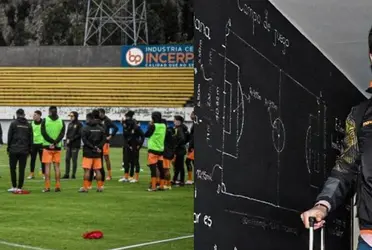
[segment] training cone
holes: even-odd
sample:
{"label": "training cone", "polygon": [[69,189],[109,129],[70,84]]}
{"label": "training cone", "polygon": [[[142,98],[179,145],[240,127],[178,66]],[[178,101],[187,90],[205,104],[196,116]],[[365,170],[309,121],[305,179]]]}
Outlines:
{"label": "training cone", "polygon": [[99,239],[103,238],[103,232],[102,232],[98,230],[97,231],[93,231],[84,233],[83,236],[84,239]]}
{"label": "training cone", "polygon": [[15,192],[12,193],[15,194],[30,194],[30,191],[26,190],[19,190]]}

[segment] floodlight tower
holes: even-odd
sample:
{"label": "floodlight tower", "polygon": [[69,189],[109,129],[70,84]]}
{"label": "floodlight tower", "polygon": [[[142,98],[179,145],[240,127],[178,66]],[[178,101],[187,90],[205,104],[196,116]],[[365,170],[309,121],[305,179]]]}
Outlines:
{"label": "floodlight tower", "polygon": [[120,32],[121,44],[131,44],[136,45],[140,43],[143,44],[148,44],[147,10],[146,0],[87,0],[87,8],[84,41],[84,46],[95,45],[101,46],[107,44],[107,42],[114,34],[118,35]]}

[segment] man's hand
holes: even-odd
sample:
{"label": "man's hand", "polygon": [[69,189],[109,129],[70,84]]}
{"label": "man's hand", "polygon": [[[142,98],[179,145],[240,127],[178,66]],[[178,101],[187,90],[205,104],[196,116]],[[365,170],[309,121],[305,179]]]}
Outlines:
{"label": "man's hand", "polygon": [[112,138],[112,137],[111,135],[106,138],[108,141]]}
{"label": "man's hand", "polygon": [[97,153],[101,153],[102,151],[100,148],[96,147],[95,146],[95,150]]}
{"label": "man's hand", "polygon": [[66,142],[67,146],[70,142],[70,139],[67,139]]}
{"label": "man's hand", "polygon": [[131,132],[133,135],[135,132],[133,128]]}
{"label": "man's hand", "polygon": [[305,226],[305,228],[309,228],[309,219],[310,217],[314,217],[316,220],[314,227],[315,230],[321,228],[325,223],[325,221],[324,220],[327,215],[327,208],[323,206],[316,205],[316,206],[309,210],[301,214],[301,218]]}
{"label": "man's hand", "polygon": [[137,150],[141,149],[140,148],[139,144],[137,147]]}
{"label": "man's hand", "polygon": [[55,145],[54,144],[50,144],[52,145],[49,145],[49,149],[55,149]]}

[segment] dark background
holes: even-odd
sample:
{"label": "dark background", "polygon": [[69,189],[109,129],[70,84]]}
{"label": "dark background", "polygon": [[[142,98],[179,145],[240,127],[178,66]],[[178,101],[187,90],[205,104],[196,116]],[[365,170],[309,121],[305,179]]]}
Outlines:
{"label": "dark background", "polygon": [[[304,229],[300,219],[301,212],[311,207],[334,163],[343,134],[335,125],[341,125],[351,108],[365,98],[331,62],[267,1],[221,0],[195,1],[195,68],[195,110],[198,120],[196,127],[196,181],[194,222],[195,226],[195,250],[234,250],[261,250],[308,249],[308,232]],[[350,213],[347,207],[340,209],[327,220],[327,249],[350,249]]]}

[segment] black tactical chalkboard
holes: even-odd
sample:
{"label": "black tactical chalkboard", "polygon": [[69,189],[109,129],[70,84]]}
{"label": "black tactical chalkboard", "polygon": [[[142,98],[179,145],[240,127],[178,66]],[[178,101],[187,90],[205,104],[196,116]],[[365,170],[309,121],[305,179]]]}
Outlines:
{"label": "black tactical chalkboard", "polygon": [[[195,250],[265,250],[308,249],[308,233],[301,224],[300,213],[313,205],[314,200],[334,163],[335,158],[340,148],[340,140],[343,134],[342,123],[352,106],[357,104],[365,98],[335,66],[274,7],[267,1],[221,0],[197,0],[195,4],[195,111],[197,118],[195,129],[196,162],[195,209]],[[342,208],[327,220],[326,240],[328,249],[350,249],[349,216],[347,209]]]}

